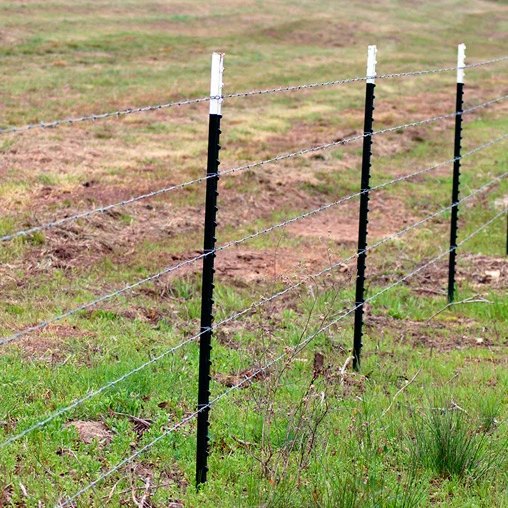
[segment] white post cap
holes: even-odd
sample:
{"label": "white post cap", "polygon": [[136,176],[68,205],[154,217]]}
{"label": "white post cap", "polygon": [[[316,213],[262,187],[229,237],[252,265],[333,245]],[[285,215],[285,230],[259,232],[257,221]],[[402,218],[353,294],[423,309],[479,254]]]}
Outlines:
{"label": "white post cap", "polygon": [[210,103],[210,114],[221,115],[221,105],[223,101],[222,97],[223,77],[224,65],[223,67],[224,53],[212,53],[211,74],[210,94],[211,98]]}
{"label": "white post cap", "polygon": [[376,65],[377,61],[376,59],[377,49],[376,45],[369,45],[368,48],[367,71],[366,75],[367,77],[367,83],[374,83],[376,75]]}
{"label": "white post cap", "polygon": [[464,82],[464,74],[465,60],[465,56],[466,44],[462,43],[458,45],[457,73],[457,83],[459,83],[463,84]]}

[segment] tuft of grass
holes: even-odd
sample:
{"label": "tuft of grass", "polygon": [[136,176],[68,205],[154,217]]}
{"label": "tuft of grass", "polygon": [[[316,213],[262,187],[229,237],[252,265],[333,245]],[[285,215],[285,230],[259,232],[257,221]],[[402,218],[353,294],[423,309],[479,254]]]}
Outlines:
{"label": "tuft of grass", "polygon": [[410,446],[413,457],[417,463],[444,479],[452,478],[478,480],[485,475],[492,465],[492,461],[489,455],[489,444],[487,434],[480,429],[474,427],[461,410],[440,408],[431,408],[429,416],[423,417],[415,417],[415,434]]}

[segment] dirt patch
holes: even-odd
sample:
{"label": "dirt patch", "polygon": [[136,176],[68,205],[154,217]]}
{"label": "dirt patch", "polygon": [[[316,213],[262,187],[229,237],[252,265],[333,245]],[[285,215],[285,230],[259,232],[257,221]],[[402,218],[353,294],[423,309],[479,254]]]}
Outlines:
{"label": "dirt patch", "polygon": [[[146,462],[142,462],[140,463],[134,463],[131,467],[131,471],[140,478],[144,478],[160,476],[157,483],[158,487],[167,487],[175,485],[181,488],[185,488],[190,485],[189,481],[185,478],[184,472],[179,471],[175,463],[172,468],[163,468],[158,464],[154,464]],[[179,501],[172,501],[176,503]],[[171,502],[170,504],[167,506],[171,506]]]}
{"label": "dirt patch", "polygon": [[487,287],[498,289],[508,289],[508,259],[499,257],[491,257],[478,254],[480,255],[465,255],[460,263],[464,266],[463,270],[469,275],[469,280],[472,280],[478,288]]}
{"label": "dirt patch", "polygon": [[51,324],[46,327],[31,333],[8,344],[6,351],[13,348],[18,349],[23,352],[24,356],[33,360],[50,362],[51,364],[60,363],[69,359],[69,350],[66,344],[66,339],[75,338],[88,338],[92,336],[91,333],[81,331],[75,326],[64,324]]}
{"label": "dirt patch", "polygon": [[70,422],[65,425],[67,427],[74,427],[79,435],[79,439],[86,444],[90,444],[94,441],[98,441],[102,445],[106,445],[110,443],[113,436],[113,434],[103,423],[95,421],[83,421],[79,420],[77,421]]}
{"label": "dirt patch", "polygon": [[[281,281],[285,283],[291,283],[296,280],[309,277],[340,261],[328,256],[328,252],[325,246],[321,249],[308,250],[304,248],[297,249],[281,248],[277,249],[271,248],[260,249],[232,248],[217,253],[215,262],[216,280],[228,280],[242,287],[247,287],[251,283],[256,283]],[[171,274],[169,278],[179,277],[201,273],[203,263],[199,261],[190,265],[183,266],[180,270]],[[348,264],[342,264],[331,270],[332,276],[339,277],[351,270],[353,262]],[[173,256],[174,261],[187,259],[187,256]]]}
{"label": "dirt patch", "polygon": [[[440,319],[425,321],[414,321],[407,319],[397,319],[386,316],[376,316],[368,315],[365,320],[365,326],[370,336],[391,335],[398,341],[402,343],[408,342],[414,346],[444,352],[469,348],[488,349],[503,347],[503,338],[493,329],[488,330],[478,325],[473,319],[457,318],[453,316],[445,316]],[[383,349],[381,340],[379,348]]]}
{"label": "dirt patch", "polygon": [[239,386],[241,388],[248,388],[254,381],[265,380],[269,375],[269,371],[260,369],[262,368],[258,366],[252,366],[252,367],[230,374],[217,373],[213,376],[214,380],[222,384],[227,387]]}
{"label": "dirt patch", "polygon": [[[462,254],[457,257],[458,264],[456,272],[456,281],[460,282],[466,280],[474,286],[480,293],[487,288],[498,289],[503,289],[508,288],[508,260],[504,258],[493,257],[481,255]],[[424,268],[407,281],[412,287],[433,289],[437,291],[447,287],[448,275],[448,262],[447,257]],[[424,265],[428,261],[424,261],[419,264]]]}
{"label": "dirt patch", "polygon": [[[321,238],[334,241],[339,244],[351,244],[355,245],[358,240],[358,219],[359,207],[358,200],[346,202],[302,220],[288,226],[288,230],[296,236]],[[374,239],[378,240],[395,232],[405,223],[413,221],[412,216],[405,211],[403,203],[398,199],[376,192],[371,199],[372,212],[369,219],[368,232],[370,244]]]}

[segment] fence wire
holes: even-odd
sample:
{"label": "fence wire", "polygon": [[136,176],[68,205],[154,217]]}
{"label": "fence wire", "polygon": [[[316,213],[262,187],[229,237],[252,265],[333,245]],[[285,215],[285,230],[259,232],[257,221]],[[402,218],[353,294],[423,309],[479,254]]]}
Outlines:
{"label": "fence wire", "polygon": [[355,306],[344,312],[338,317],[309,336],[295,346],[289,348],[283,353],[249,375],[216,397],[211,401],[168,429],[162,434],[101,475],[69,498],[57,504],[57,507],[62,508],[70,505],[73,501],[105,479],[121,469],[125,465],[131,462],[163,439],[168,435],[192,420],[201,412],[212,407],[216,403],[269,369],[278,362],[287,357],[292,357],[296,355],[301,351],[320,334],[326,331],[364,305],[397,286],[438,261],[456,249],[475,236],[508,211],[508,206],[505,209],[458,243],[456,247],[449,249],[400,279],[386,287],[382,290],[368,298],[362,303]]}
{"label": "fence wire", "polygon": [[[129,205],[136,202],[173,191],[182,189],[186,187],[194,184],[203,182],[211,178],[215,178],[215,174],[202,177],[144,194],[132,198],[84,212],[79,213],[11,234],[0,237],[0,242],[10,241],[16,238],[27,236],[36,232],[46,230],[99,213],[104,213],[117,207]],[[219,176],[224,176],[249,170],[268,164],[327,149],[335,146],[344,145],[370,136],[374,136],[418,126],[457,116],[457,113],[451,113],[446,115],[443,115],[414,122],[384,129],[370,133],[365,133],[340,140],[300,150],[242,166],[237,167],[220,172]],[[468,113],[491,105],[502,101],[508,98],[508,94],[464,110],[462,114]],[[504,139],[503,135],[499,140],[494,140],[493,143]]]}
{"label": "fence wire", "polygon": [[[281,228],[295,222],[331,208],[359,196],[368,191],[363,191],[348,196],[318,208],[246,236],[240,239],[229,242],[207,253],[203,253],[192,258],[181,262],[176,265],[167,268],[157,273],[105,295],[51,319],[20,331],[7,337],[0,339],[0,346],[21,338],[25,336],[99,304],[114,298],[124,293],[132,290],[144,284],[151,282],[184,266],[189,265],[207,256],[239,245],[247,241],[262,235]],[[457,159],[451,159],[451,160],[429,167],[408,175],[381,184],[370,189],[373,191],[383,188],[391,184],[402,181],[452,162]],[[469,156],[501,140],[505,139],[508,135],[504,135],[461,156],[461,158]],[[377,132],[379,133],[386,132],[385,130]]]}
{"label": "fence wire", "polygon": [[173,191],[182,189],[188,186],[205,181],[210,177],[205,176],[176,185],[164,188],[115,203],[84,212],[82,212],[50,222],[11,234],[0,237],[0,242],[9,241],[22,236],[27,236],[40,231],[46,230],[74,221],[84,218],[86,218],[98,213],[104,213],[121,206],[126,206],[139,201],[150,198]]}
{"label": "fence wire", "polygon": [[346,84],[365,81],[369,79],[385,79],[416,76],[455,71],[459,69],[469,69],[500,62],[508,60],[508,56],[498,58],[467,65],[463,67],[452,67],[384,74],[375,76],[365,76],[307,84],[287,86],[288,87],[277,87],[269,89],[233,93],[220,96],[212,96],[183,100],[172,102],[120,110],[98,114],[92,114],[79,117],[56,120],[48,122],[43,121],[22,126],[0,129],[0,135],[4,134],[24,132],[35,129],[55,128],[63,125],[67,125],[116,117],[117,118],[131,114],[154,111],[215,100],[220,99],[238,98],[259,95],[316,88],[329,86]]}
{"label": "fence wire", "polygon": [[332,86],[366,81],[370,79],[387,79],[403,77],[408,77],[449,72],[461,69],[469,69],[481,66],[500,62],[508,60],[508,56],[467,65],[461,67],[452,67],[413,71],[402,72],[396,73],[382,74],[374,76],[364,76],[316,83],[308,84],[294,85],[283,87],[277,87],[269,89],[233,93],[224,95],[223,99],[249,97],[247,96],[268,94],[291,91],[297,91],[305,89]]}
{"label": "fence wire", "polygon": [[24,126],[0,129],[0,134],[23,132],[35,129],[48,129],[58,127],[62,125],[70,125],[90,121],[94,122],[98,120],[114,117],[118,118],[132,114],[159,110],[210,101],[216,97],[204,97],[200,98],[179,101],[162,104],[120,110],[98,114],[92,114],[79,117],[65,119],[48,122],[43,121],[38,123],[28,124]]}
{"label": "fence wire", "polygon": [[46,321],[41,322],[33,326],[20,331],[10,336],[0,339],[0,346],[18,339],[31,333],[42,329],[61,320],[74,315],[82,311],[90,308],[102,302],[107,301],[126,292],[130,291],[146,283],[151,282],[182,267],[193,263],[209,254],[199,255],[170,267],[163,270],[155,274],[140,280],[132,284],[127,285],[120,289],[102,296],[92,301]]}
{"label": "fence wire", "polygon": [[[215,330],[230,322],[235,321],[240,317],[275,300],[280,297],[306,284],[308,280],[316,279],[359,256],[403,235],[409,231],[441,215],[468,200],[508,176],[508,171],[490,181],[463,198],[456,203],[444,208],[409,226],[350,256],[339,261],[293,285],[253,304],[245,309],[226,318],[216,324]],[[187,339],[150,360],[95,390],[81,398],[77,399],[67,406],[56,411],[43,420],[35,424],[0,444],[1,448],[18,440],[35,430],[43,427],[48,423],[77,407],[95,396],[100,394],[131,376],[181,348],[185,345],[198,339],[206,330]],[[376,188],[381,188],[387,184],[382,184]],[[421,173],[417,172],[409,176]]]}
{"label": "fence wire", "polygon": [[90,392],[86,395],[73,401],[72,403],[52,413],[46,418],[40,421],[19,433],[0,443],[0,449],[22,438],[32,432],[43,427],[47,424],[66,413],[74,409],[89,400],[123,381],[138,372],[157,362],[167,356],[175,352],[183,347],[199,338],[199,337],[208,330],[203,330],[200,333],[188,338],[177,345],[156,356],[148,361],[126,373],[116,379],[111,381],[97,389]]}
{"label": "fence wire", "polygon": [[[333,147],[348,144],[366,137],[377,136],[396,131],[402,130],[427,124],[446,119],[452,118],[457,116],[456,112],[422,120],[387,128],[369,133],[364,133],[354,136],[304,149],[278,156],[268,159],[237,167],[221,172],[219,176],[224,176],[235,173],[256,168],[268,164],[327,149]],[[501,101],[507,99],[508,95],[503,96],[463,110],[463,114],[482,108]]]}

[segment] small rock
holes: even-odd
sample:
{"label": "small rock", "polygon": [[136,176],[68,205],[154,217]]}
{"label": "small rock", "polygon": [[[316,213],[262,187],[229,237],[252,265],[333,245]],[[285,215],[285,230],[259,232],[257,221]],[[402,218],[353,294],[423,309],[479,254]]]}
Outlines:
{"label": "small rock", "polygon": [[486,270],[485,273],[485,277],[490,280],[499,279],[501,274],[500,270]]}

